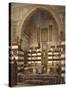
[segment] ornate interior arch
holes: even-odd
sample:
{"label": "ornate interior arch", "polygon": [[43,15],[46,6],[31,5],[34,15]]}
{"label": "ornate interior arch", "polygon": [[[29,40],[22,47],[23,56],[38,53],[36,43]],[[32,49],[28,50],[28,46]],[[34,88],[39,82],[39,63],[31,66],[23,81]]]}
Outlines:
{"label": "ornate interior arch", "polygon": [[58,32],[61,32],[59,31],[63,30],[63,25],[59,17],[55,11],[51,6],[36,6],[34,7],[33,7],[29,10],[31,11],[28,11],[26,15],[25,14],[24,18],[21,19],[24,19],[20,21],[22,21],[21,26],[21,33],[23,28],[23,27],[25,23],[27,20],[28,19],[31,17],[38,8],[43,9],[45,11],[49,12],[55,20],[57,24],[58,28]]}

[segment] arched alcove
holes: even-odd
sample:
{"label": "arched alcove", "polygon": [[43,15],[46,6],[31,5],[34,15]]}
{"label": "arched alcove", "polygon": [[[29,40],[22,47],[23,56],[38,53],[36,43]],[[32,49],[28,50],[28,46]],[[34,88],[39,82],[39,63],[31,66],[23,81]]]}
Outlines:
{"label": "arched alcove", "polygon": [[[20,14],[23,16],[18,16],[22,19],[18,21],[17,30],[17,35],[15,36],[19,36],[19,38],[23,37],[21,35],[21,33],[23,29],[23,27],[28,18],[32,15],[33,15],[33,13],[37,10],[35,9],[40,8],[49,12],[54,18],[58,26],[58,30],[59,32],[64,30],[64,28],[60,18],[58,14],[52,6],[46,6],[48,5],[42,6],[44,5],[40,6],[42,5],[36,5],[32,7],[28,10],[27,11],[24,16],[22,14],[24,13]],[[18,32],[19,32],[19,33],[18,34]]]}
{"label": "arched alcove", "polygon": [[[63,28],[61,28],[62,26],[61,25],[62,23],[60,22],[60,19],[59,19],[58,15],[56,15],[56,13],[54,12],[51,7],[47,7],[45,6],[44,8],[43,6],[39,6],[32,9],[27,14],[23,20],[23,22],[22,22],[22,29],[21,29],[21,40],[23,35],[24,35],[22,34],[23,32],[29,32],[27,27],[28,27],[27,24],[30,24],[31,27],[30,21],[32,16],[33,17],[34,16],[34,18],[36,13],[39,13],[40,12],[43,13],[44,16],[44,12],[46,15],[48,19],[48,21],[51,18],[53,19],[53,23],[55,26],[56,29],[55,31],[58,32],[56,33],[57,36],[55,37],[58,38],[59,37],[59,33],[61,31],[61,29],[63,29]],[[56,45],[57,39],[56,42],[54,42]],[[48,44],[49,44],[49,40],[48,40]],[[43,19],[42,16],[40,18],[42,18]],[[41,38],[40,38],[40,41],[41,41]],[[21,45],[24,46],[24,44]],[[49,25],[51,25],[50,23]],[[28,41],[30,40],[28,39]],[[36,44],[35,46],[37,46]],[[45,18],[46,19],[46,18]],[[61,26],[61,27],[60,27]],[[46,27],[45,27],[46,28]],[[30,33],[29,33],[30,34]],[[55,33],[54,33],[55,34]],[[34,41],[33,41],[34,42]],[[33,43],[32,43],[33,44]],[[29,46],[30,46],[30,45]]]}

